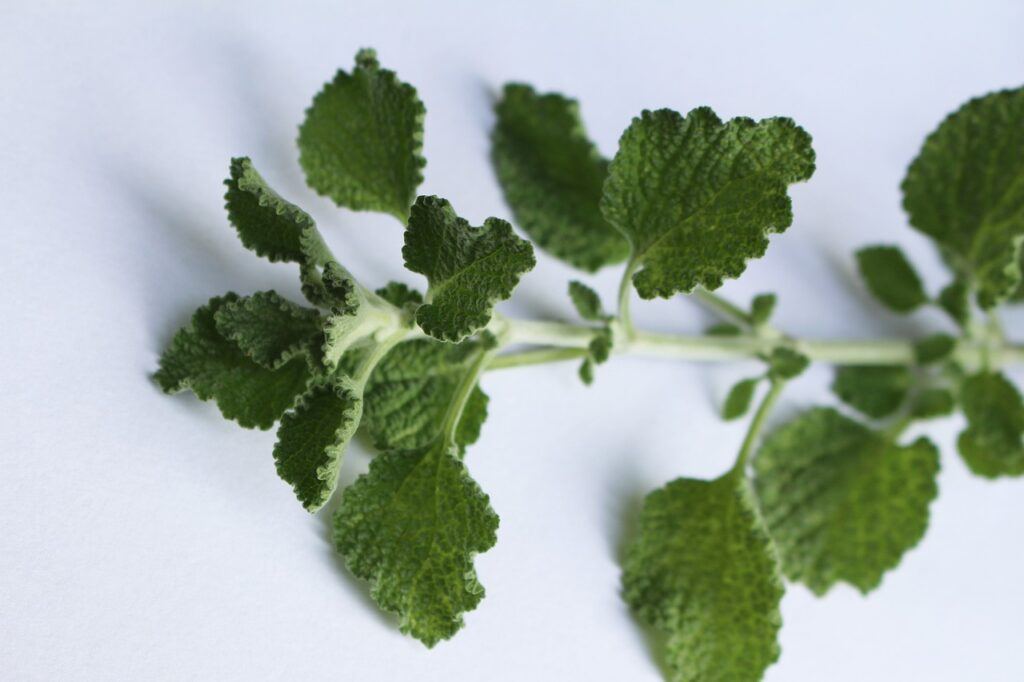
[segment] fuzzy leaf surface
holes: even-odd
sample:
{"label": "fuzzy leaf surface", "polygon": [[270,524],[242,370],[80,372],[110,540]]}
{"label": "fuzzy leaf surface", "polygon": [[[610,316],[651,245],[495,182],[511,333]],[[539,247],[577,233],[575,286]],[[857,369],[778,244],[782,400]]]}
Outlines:
{"label": "fuzzy leaf surface", "polygon": [[421,171],[426,162],[422,156],[424,107],[413,87],[399,80],[394,72],[381,68],[373,50],[361,50],[356,56],[356,65],[351,73],[339,70],[334,79],[316,95],[299,132],[300,162],[310,187],[341,206],[356,210],[380,211],[392,214],[404,223],[423,177]]}
{"label": "fuzzy leaf surface", "polygon": [[904,205],[912,225],[937,243],[946,260],[960,276],[972,281],[982,308],[990,308],[1011,294],[1021,281],[1020,246],[1024,236],[1024,88],[995,92],[969,101],[945,119],[926,140],[919,155],[910,166],[903,184]]}
{"label": "fuzzy leaf surface", "polygon": [[330,256],[312,218],[298,207],[280,197],[266,182],[256,170],[248,157],[232,158],[225,199],[229,220],[236,229],[242,242],[247,248],[272,261],[324,263]]}
{"label": "fuzzy leaf surface", "polygon": [[[383,450],[421,448],[440,438],[443,422],[459,386],[483,351],[481,343],[467,341],[458,346],[429,339],[416,339],[399,344],[383,358],[371,375],[365,390],[363,424],[377,448]],[[487,415],[488,396],[477,386],[473,390],[462,413],[455,436],[457,446],[468,446],[477,440]]]}
{"label": "fuzzy leaf surface", "polygon": [[398,614],[401,632],[411,634],[429,647],[454,635],[463,625],[462,613],[474,609],[485,594],[473,567],[473,555],[486,551],[495,544],[498,519],[488,499],[468,473],[457,448],[440,441],[416,450],[396,450],[381,454],[371,462],[369,470],[347,489],[334,521],[335,545],[354,575],[370,582],[371,595],[381,608]]}
{"label": "fuzzy leaf surface", "polygon": [[555,93],[540,95],[527,85],[508,83],[495,109],[497,120],[492,136],[492,158],[507,201],[518,224],[541,248],[573,266],[591,272],[607,265],[623,261],[629,255],[629,245],[624,236],[605,220],[599,206],[608,164],[588,138],[580,119],[577,102]]}
{"label": "fuzzy leaf surface", "polygon": [[517,284],[522,274],[532,269],[535,264],[532,245],[516,236],[507,222],[494,218],[487,219],[483,227],[475,228],[457,216],[450,203],[437,197],[424,196],[418,198],[411,211],[403,251],[406,267],[412,271],[426,276],[429,284],[427,302],[416,310],[416,321],[426,334],[445,341],[458,342],[486,326],[490,320],[495,303],[508,298]]}
{"label": "fuzzy leaf surface", "polygon": [[227,339],[235,343],[243,353],[259,365],[272,369],[276,369],[296,356],[307,352],[320,341],[322,321],[318,311],[302,307],[288,301],[272,291],[258,293],[222,305],[214,315],[217,331]]}
{"label": "fuzzy leaf surface", "polygon": [[224,416],[247,428],[269,429],[307,388],[311,376],[307,362],[301,358],[294,358],[275,370],[258,365],[244,354],[238,345],[222,336],[217,329],[215,315],[223,306],[240,300],[237,295],[230,293],[222,297],[215,297],[196,311],[189,325],[178,331],[161,357],[160,366],[154,377],[165,392],[172,393],[190,389],[202,400],[214,399]]}
{"label": "fuzzy leaf surface", "polygon": [[1017,388],[1000,373],[982,372],[966,379],[961,386],[960,401],[968,426],[960,435],[957,443],[960,454],[973,473],[988,478],[1003,476],[1018,476],[1024,473],[1024,448],[1021,443],[1024,432],[1024,403]]}
{"label": "fuzzy leaf surface", "polygon": [[733,420],[745,415],[749,408],[756,388],[760,380],[759,378],[752,378],[742,380],[733,385],[728,394],[723,406],[722,415],[725,420]]}
{"label": "fuzzy leaf surface", "polygon": [[892,246],[872,246],[857,251],[856,255],[859,271],[867,286],[876,299],[892,310],[902,313],[913,311],[927,302],[928,298],[919,276],[900,248]]}
{"label": "fuzzy leaf surface", "polygon": [[348,377],[337,377],[314,387],[299,400],[295,408],[284,415],[279,426],[273,454],[278,474],[292,486],[298,499],[308,511],[315,512],[327,502],[336,486],[343,453],[359,424],[361,411],[361,399],[357,388]]}
{"label": "fuzzy leaf surface", "polygon": [[710,108],[697,108],[684,117],[672,110],[645,111],[625,130],[609,170],[601,204],[604,217],[626,236],[641,267],[632,280],[641,298],[669,297],[678,292],[688,292],[700,285],[712,291],[725,279],[740,276],[748,260],[765,254],[769,233],[784,231],[792,222],[791,202],[787,194],[787,185],[810,178],[815,158],[809,135],[789,119],[777,118],[755,121],[739,117],[724,124]]}
{"label": "fuzzy leaf surface", "polygon": [[668,634],[667,660],[673,682],[756,682],[779,655],[777,636],[781,623],[779,607],[783,589],[774,552],[767,533],[753,505],[748,485],[738,471],[712,481],[678,479],[647,495],[642,509],[638,535],[626,551],[623,579],[624,597],[642,620]]}
{"label": "fuzzy leaf surface", "polygon": [[569,282],[569,295],[574,307],[581,318],[590,321],[605,321],[610,318],[605,312],[599,296],[594,290],[578,281],[574,280]]}
{"label": "fuzzy leaf surface", "polygon": [[937,496],[938,451],[929,440],[921,438],[906,446],[897,445],[876,432],[828,407],[808,410],[768,436],[754,461],[756,489],[765,521],[778,548],[787,578],[802,582],[820,595],[840,580],[851,584],[864,593],[878,586],[884,573],[897,565],[904,554],[921,540],[928,524],[930,502]]}

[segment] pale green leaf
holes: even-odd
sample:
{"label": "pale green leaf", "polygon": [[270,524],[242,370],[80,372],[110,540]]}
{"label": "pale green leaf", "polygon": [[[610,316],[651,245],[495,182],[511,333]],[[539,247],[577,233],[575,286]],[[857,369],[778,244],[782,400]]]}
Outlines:
{"label": "pale green leaf", "polygon": [[966,379],[961,386],[960,401],[968,426],[960,435],[957,443],[960,454],[973,473],[988,478],[1003,476],[1018,476],[1024,473],[1024,447],[1021,442],[1024,431],[1024,403],[1017,388],[1000,373],[982,372]]}
{"label": "pale green leaf", "polygon": [[487,219],[483,227],[475,228],[457,216],[450,203],[437,197],[426,196],[418,198],[411,211],[403,251],[406,267],[412,271],[425,275],[429,284],[426,303],[416,310],[416,322],[428,334],[442,340],[457,342],[485,327],[490,320],[495,303],[508,298],[517,284],[522,274],[532,269],[535,264],[532,248],[529,243],[515,236],[507,222],[494,218]]}
{"label": "pale green leaf", "polygon": [[448,447],[441,441],[416,450],[396,450],[383,453],[371,462],[369,471],[346,490],[334,521],[335,545],[354,575],[370,582],[371,595],[381,608],[398,614],[401,632],[413,635],[429,647],[454,635],[463,625],[462,613],[474,609],[485,594],[473,568],[473,555],[486,551],[495,544],[498,519],[485,495],[469,475],[456,447]]}
{"label": "pale green leaf", "polygon": [[724,279],[741,275],[748,259],[763,256],[768,243],[768,233],[784,231],[793,221],[787,185],[810,178],[815,166],[810,136],[789,119],[777,118],[758,121],[740,117],[724,123],[708,108],[697,108],[684,117],[672,110],[646,111],[632,122],[621,138],[618,152],[611,163],[600,206],[606,218],[630,240],[635,261],[643,267],[632,278],[641,298],[668,297],[680,291],[688,292],[699,285],[711,290],[719,287]]}
{"label": "pale green leaf", "polygon": [[959,275],[971,283],[982,308],[990,308],[1013,292],[1020,282],[1020,247],[1024,234],[1024,88],[995,92],[969,101],[943,121],[927,139],[903,182],[904,206],[914,227],[935,240],[947,261]]}
{"label": "pale green leaf", "polygon": [[766,524],[779,551],[787,578],[807,584],[816,594],[822,594],[838,581],[848,582],[865,593],[878,586],[885,572],[897,566],[905,553],[922,539],[928,524],[930,505],[937,495],[938,450],[923,437],[904,447],[829,408],[816,408],[806,412],[769,435],[754,461],[756,489]]}
{"label": "pale green leaf", "polygon": [[647,496],[641,514],[638,534],[626,551],[623,578],[623,596],[643,621],[667,633],[667,661],[673,682],[756,682],[780,654],[776,636],[781,625],[779,603],[784,592],[772,543],[754,507],[748,485],[740,472],[734,471],[712,482],[679,478]]}
{"label": "pale green leaf", "polygon": [[392,214],[404,223],[421,181],[425,161],[422,156],[424,107],[413,87],[398,80],[394,72],[380,68],[374,50],[361,50],[356,56],[356,66],[351,73],[339,70],[334,79],[316,95],[299,132],[300,163],[312,188],[341,206],[356,210],[382,211]]}
{"label": "pale green leaf", "polygon": [[188,389],[202,400],[215,400],[223,415],[247,428],[269,429],[306,389],[311,376],[307,361],[297,357],[272,370],[257,364],[243,353],[237,344],[223,337],[217,330],[215,316],[222,306],[239,301],[237,294],[229,293],[222,297],[215,297],[196,311],[189,325],[178,331],[160,359],[160,367],[154,378],[165,392],[172,393]]}
{"label": "pale green leaf", "polygon": [[308,511],[315,512],[327,502],[336,487],[343,452],[359,425],[361,410],[361,401],[358,388],[347,377],[337,376],[324,383],[316,385],[300,398],[295,408],[282,417],[273,454],[278,474],[292,486],[299,500]]}
{"label": "pale green leaf", "polygon": [[608,162],[603,159],[587,136],[580,119],[577,102],[557,94],[539,95],[528,85],[508,84],[495,108],[496,123],[492,136],[492,158],[507,201],[520,227],[544,250],[578,268],[592,272],[603,266],[625,260],[629,253],[629,244],[619,232],[605,220],[599,208]]}

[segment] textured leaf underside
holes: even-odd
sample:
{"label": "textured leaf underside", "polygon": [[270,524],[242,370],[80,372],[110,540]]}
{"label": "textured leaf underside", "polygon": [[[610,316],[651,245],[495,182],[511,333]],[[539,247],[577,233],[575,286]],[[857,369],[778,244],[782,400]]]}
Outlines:
{"label": "textured leaf underside", "polygon": [[245,355],[237,344],[220,334],[215,319],[217,312],[224,306],[240,301],[237,295],[230,293],[222,297],[215,297],[196,311],[190,324],[178,331],[160,359],[160,368],[154,377],[167,394],[190,389],[202,400],[215,400],[223,415],[247,428],[269,429],[306,389],[310,378],[308,363],[301,356],[288,361],[274,370],[261,366]]}
{"label": "textured leaf underside", "polygon": [[219,333],[236,344],[239,349],[259,365],[272,369],[276,369],[301,353],[308,353],[321,339],[322,322],[319,312],[293,304],[272,291],[257,293],[221,306],[214,316],[217,329]]}
{"label": "textured leaf underside", "polygon": [[771,542],[753,506],[747,483],[737,471],[713,481],[679,479],[648,495],[642,511],[638,536],[626,552],[623,580],[625,599],[644,621],[668,633],[667,657],[672,679],[677,682],[754,682],[761,679],[765,669],[779,657],[777,634],[782,622],[778,606],[784,592]]}
{"label": "textured leaf underside", "polygon": [[778,549],[787,577],[805,584],[820,595],[838,581],[846,581],[865,593],[878,586],[884,573],[897,565],[904,554],[921,540],[928,525],[929,506],[937,494],[938,450],[923,437],[906,446],[897,445],[876,432],[830,408],[816,408],[802,414],[770,435],[762,446],[754,462],[756,488],[766,523]]}
{"label": "textured leaf underside", "polygon": [[[480,343],[468,341],[457,346],[429,339],[417,339],[398,345],[387,354],[373,372],[365,390],[363,424],[377,448],[384,450],[421,448],[437,440],[441,435],[442,424],[460,385],[483,350]],[[483,422],[486,418],[488,398],[477,385],[473,390],[462,413],[455,436],[457,446],[468,446],[478,439]]]}
{"label": "textured leaf underside", "polygon": [[277,471],[281,478],[292,485],[297,497],[308,511],[315,512],[327,502],[336,487],[343,452],[359,425],[361,410],[361,400],[358,389],[347,377],[339,376],[314,387],[300,399],[295,409],[283,415],[277,434],[278,438],[273,453]]}
{"label": "textured leaf underside", "polygon": [[539,94],[526,84],[507,84],[495,110],[497,119],[492,138],[492,158],[507,201],[519,225],[541,248],[575,267],[592,272],[604,266],[624,261],[629,253],[629,243],[601,214],[599,206],[608,164],[588,138],[580,119],[577,102],[557,94]]}
{"label": "textured leaf underside", "polygon": [[791,202],[787,194],[787,185],[810,178],[815,158],[809,135],[788,118],[776,118],[757,121],[740,117],[724,123],[708,108],[697,108],[684,117],[672,110],[645,111],[625,130],[609,170],[601,204],[604,217],[627,237],[633,248],[633,257],[642,267],[632,278],[641,298],[667,297],[702,286],[714,290],[727,278],[740,276],[748,260],[765,254],[769,233],[784,231],[792,222]]}

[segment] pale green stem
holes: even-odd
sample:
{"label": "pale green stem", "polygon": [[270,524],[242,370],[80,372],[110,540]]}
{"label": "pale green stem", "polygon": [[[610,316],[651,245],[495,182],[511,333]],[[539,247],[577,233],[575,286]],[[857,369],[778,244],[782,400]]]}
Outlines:
{"label": "pale green stem", "polygon": [[735,323],[745,328],[750,328],[752,324],[751,316],[748,313],[724,298],[705,289],[698,287],[691,294],[697,300],[727,321]]}
{"label": "pale green stem", "polygon": [[496,348],[481,353],[479,357],[473,364],[469,372],[464,375],[456,388],[455,393],[446,413],[442,427],[442,432],[448,444],[454,442],[458,425],[470,396],[477,384],[481,375],[493,358],[498,349]]}
{"label": "pale green stem", "polygon": [[540,348],[504,354],[495,356],[488,365],[488,370],[501,369],[579,359],[586,357],[588,353],[587,349],[577,348],[563,348],[553,347],[551,348]]}
{"label": "pale green stem", "polygon": [[733,470],[743,472],[760,435],[768,415],[779,397],[786,382],[779,380],[772,380],[769,389],[765,395],[752,418],[743,442],[740,448]]}
{"label": "pale green stem", "polygon": [[[779,343],[777,339],[748,336],[727,337],[682,335],[635,330],[632,340],[614,347],[612,353],[636,356],[670,358],[697,361],[721,361],[757,358],[771,352]],[[813,361],[837,365],[906,365],[915,362],[914,344],[905,340],[808,340],[792,339],[786,342]],[[507,345],[516,344],[586,349],[593,337],[594,327],[557,322],[506,319],[502,322],[507,325]],[[955,352],[956,358],[969,366],[980,362],[988,344],[982,340],[967,339],[960,342]],[[1002,364],[1024,364],[1024,346],[1017,344],[1003,344],[994,351]]]}
{"label": "pale green stem", "polygon": [[407,338],[409,335],[409,331],[404,329],[389,336],[375,345],[369,355],[364,358],[355,372],[352,380],[360,390],[364,389],[369,378],[373,371],[386,354],[396,345]]}
{"label": "pale green stem", "polygon": [[626,266],[621,279],[618,294],[618,303],[617,318],[623,329],[627,339],[632,339],[635,333],[630,308],[630,304],[633,288],[632,278],[639,265],[638,261],[631,257]]}

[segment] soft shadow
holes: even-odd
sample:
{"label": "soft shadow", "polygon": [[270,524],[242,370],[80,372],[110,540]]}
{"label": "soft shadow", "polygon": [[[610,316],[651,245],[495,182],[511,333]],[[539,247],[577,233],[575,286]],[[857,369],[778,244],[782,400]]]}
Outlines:
{"label": "soft shadow", "polygon": [[335,550],[333,520],[342,502],[345,491],[368,466],[373,451],[369,443],[365,438],[361,438],[358,443],[352,443],[345,453],[337,488],[328,502],[317,514],[322,526],[322,536],[325,541],[325,550],[331,563],[341,578],[343,583],[350,593],[356,595],[366,609],[373,613],[380,623],[393,630],[398,630],[399,620],[397,615],[382,609],[373,600],[369,592],[369,584],[353,575],[346,566],[344,557]]}

